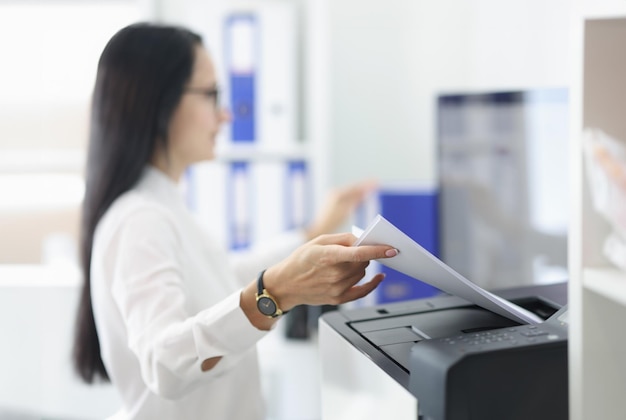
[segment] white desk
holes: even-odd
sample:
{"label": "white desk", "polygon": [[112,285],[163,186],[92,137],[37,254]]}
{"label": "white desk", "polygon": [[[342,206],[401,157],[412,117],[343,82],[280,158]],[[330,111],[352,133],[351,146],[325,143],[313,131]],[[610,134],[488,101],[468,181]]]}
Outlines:
{"label": "white desk", "polygon": [[109,385],[88,386],[81,383],[73,373],[71,365],[71,351],[80,282],[78,272],[71,267],[58,267],[39,265],[0,265],[0,373],[0,412],[23,413],[37,418],[90,419],[101,419],[115,412],[120,403],[115,390]]}

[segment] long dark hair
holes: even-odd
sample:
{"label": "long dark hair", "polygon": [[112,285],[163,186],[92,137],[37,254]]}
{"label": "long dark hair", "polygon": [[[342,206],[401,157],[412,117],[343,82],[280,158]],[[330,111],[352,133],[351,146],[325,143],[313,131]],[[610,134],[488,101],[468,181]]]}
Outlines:
{"label": "long dark hair", "polygon": [[169,122],[192,72],[196,46],[202,43],[200,36],[184,28],[150,23],[138,23],[123,28],[112,37],[104,49],[99,60],[92,103],[86,177],[86,188],[82,212],[80,260],[84,281],[80,296],[74,340],[73,361],[76,371],[85,382],[92,383],[97,376],[106,381],[109,377],[101,357],[99,341],[94,319],[91,297],[90,270],[94,232],[99,221],[114,200],[134,186],[158,146],[167,148]]}

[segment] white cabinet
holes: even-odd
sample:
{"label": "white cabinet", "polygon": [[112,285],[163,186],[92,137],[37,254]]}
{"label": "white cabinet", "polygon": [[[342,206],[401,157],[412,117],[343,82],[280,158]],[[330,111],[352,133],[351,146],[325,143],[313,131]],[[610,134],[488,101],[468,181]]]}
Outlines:
{"label": "white cabinet", "polygon": [[590,194],[583,159],[581,130],[586,127],[599,128],[614,138],[626,141],[626,2],[613,0],[581,0],[574,10],[572,22],[573,51],[572,72],[572,136],[571,159],[573,174],[573,219],[570,232],[570,279],[569,288],[570,314],[570,418],[575,420],[590,419],[623,419],[626,406],[626,330],[623,325],[626,320],[626,273],[615,268],[602,254],[603,241],[609,231],[608,223],[591,207]]}

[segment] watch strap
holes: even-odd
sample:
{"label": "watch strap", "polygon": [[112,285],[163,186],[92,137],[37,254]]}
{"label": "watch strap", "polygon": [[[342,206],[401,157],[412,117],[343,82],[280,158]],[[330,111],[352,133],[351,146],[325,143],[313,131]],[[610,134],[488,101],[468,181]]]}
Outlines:
{"label": "watch strap", "polygon": [[259,273],[257,280],[257,295],[262,295],[264,290],[264,288],[263,277],[266,270],[266,268]]}

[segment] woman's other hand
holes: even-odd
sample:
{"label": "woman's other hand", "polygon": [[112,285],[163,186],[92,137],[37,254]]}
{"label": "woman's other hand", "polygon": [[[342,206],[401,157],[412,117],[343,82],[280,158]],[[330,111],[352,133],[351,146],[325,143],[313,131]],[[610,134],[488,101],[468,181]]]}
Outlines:
{"label": "woman's other hand", "polygon": [[311,240],[323,234],[333,233],[343,225],[353,213],[357,206],[361,204],[365,198],[377,188],[378,184],[372,180],[365,181],[338,188],[332,191],[327,195],[325,203],[311,224],[306,230],[307,240]]}

